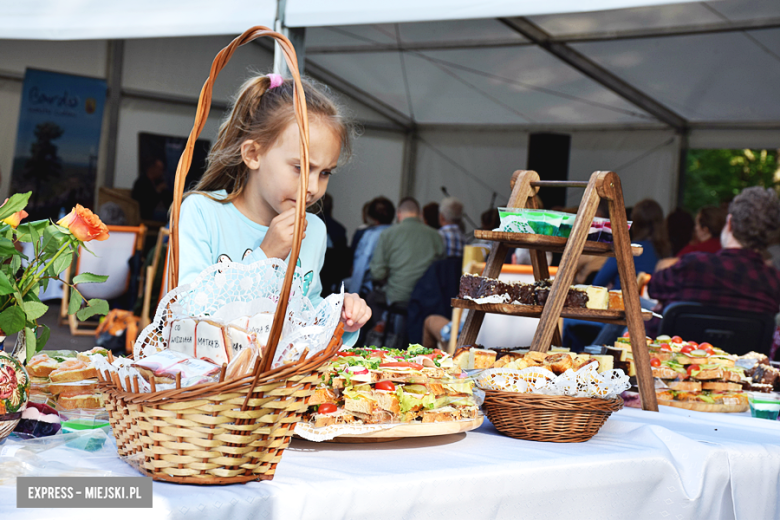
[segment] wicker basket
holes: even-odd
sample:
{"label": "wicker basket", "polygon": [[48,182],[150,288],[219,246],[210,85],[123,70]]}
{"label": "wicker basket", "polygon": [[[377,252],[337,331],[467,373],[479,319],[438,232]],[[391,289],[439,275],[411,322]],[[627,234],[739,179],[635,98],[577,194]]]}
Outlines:
{"label": "wicker basket", "polygon": [[519,439],[547,442],[585,442],[596,434],[612,412],[620,410],[624,404],[622,398],[608,399],[528,394],[490,390],[485,390],[486,395],[483,407],[485,413],[497,430],[508,436]]}
{"label": "wicker basket", "polygon": [[[266,350],[250,375],[239,379],[224,381],[224,368],[219,382],[167,390],[148,393],[138,393],[138,381],[119,381],[117,374],[99,373],[107,411],[120,455],[154,480],[191,484],[225,484],[272,479],[283,452],[289,443],[296,423],[300,420],[319,377],[317,370],[334,356],[341,344],[344,324],[339,324],[326,349],[308,358],[306,351],[298,361],[271,370],[270,366],[280,337],[291,290],[294,270],[287,268]],[[237,38],[217,55],[201,92],[194,126],[178,165],[171,213],[168,291],[174,289],[178,278],[178,224],[186,176],[192,161],[194,144],[207,119],[214,80],[237,48],[259,37],[268,36],[278,41],[295,82],[294,109],[301,140],[301,171],[292,249],[287,265],[294,266],[299,255],[305,224],[305,204],[308,185],[308,115],[294,49],[287,38],[264,27],[253,27]]]}
{"label": "wicker basket", "polygon": [[21,412],[18,412],[10,414],[0,415],[0,441],[6,437],[15,429],[19,422],[21,418]]}

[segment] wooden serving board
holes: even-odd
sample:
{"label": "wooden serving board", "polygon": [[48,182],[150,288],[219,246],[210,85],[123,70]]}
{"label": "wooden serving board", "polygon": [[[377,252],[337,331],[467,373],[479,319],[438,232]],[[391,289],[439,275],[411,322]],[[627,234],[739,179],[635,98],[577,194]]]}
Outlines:
{"label": "wooden serving board", "polygon": [[[492,241],[503,242],[512,247],[517,247],[529,249],[539,249],[552,252],[562,253],[566,246],[568,239],[564,237],[556,237],[527,233],[517,233],[482,230],[474,230],[474,238]],[[615,256],[614,247],[612,243],[586,241],[583,249],[582,254],[594,256]],[[632,243],[631,248],[631,252],[633,256],[640,256],[643,251],[643,247]]]}
{"label": "wooden serving board", "polygon": [[695,411],[713,413],[739,413],[749,410],[749,404],[728,405],[724,404],[715,404],[699,402],[685,401],[675,401],[660,399],[658,399],[657,404]]}
{"label": "wooden serving board", "polygon": [[[490,313],[529,317],[541,317],[544,306],[516,304],[479,304],[472,300],[458,299],[451,299],[451,306]],[[564,318],[571,318],[615,324],[625,324],[625,312],[621,310],[603,310],[568,307],[563,307],[560,316]],[[653,314],[649,311],[642,311],[642,317],[644,321],[650,320]]]}
{"label": "wooden serving board", "polygon": [[362,434],[355,434],[341,435],[327,442],[344,443],[353,443],[386,442],[405,438],[422,437],[457,434],[473,430],[479,427],[483,423],[484,417],[480,415],[476,419],[468,421],[459,421],[411,424],[400,424],[391,428]]}

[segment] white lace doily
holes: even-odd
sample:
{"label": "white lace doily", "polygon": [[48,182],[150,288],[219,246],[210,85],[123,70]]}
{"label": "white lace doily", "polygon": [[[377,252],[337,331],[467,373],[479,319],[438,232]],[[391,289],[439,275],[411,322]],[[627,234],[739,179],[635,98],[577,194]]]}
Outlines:
{"label": "white lace doily", "polygon": [[321,442],[331,440],[336,437],[346,435],[354,435],[374,432],[389,429],[399,425],[396,423],[365,425],[331,425],[319,428],[313,427],[310,423],[304,422],[300,422],[296,424],[294,433],[307,440],[315,442]]}
{"label": "white lace doily", "polygon": [[[242,316],[253,316],[262,312],[271,313],[275,311],[287,267],[284,261],[277,259],[265,259],[252,264],[232,262],[215,264],[203,270],[191,284],[181,286],[166,294],[160,302],[153,322],[142,331],[135,343],[133,351],[136,360],[165,349],[170,332],[170,324],[177,318],[205,318],[224,325]],[[310,356],[326,348],[339,320],[343,302],[343,293],[330,295],[315,309],[304,292],[304,284],[311,282],[296,269],[292,285],[282,334],[272,366],[274,368],[298,359],[306,348]]]}
{"label": "white lace doily", "polygon": [[577,371],[570,369],[557,376],[547,369],[536,367],[530,367],[519,370],[502,368],[485,369],[475,379],[478,386],[483,389],[524,393],[531,393],[551,395],[563,395],[575,397],[598,397],[612,399],[630,387],[629,378],[622,370],[611,370],[599,374],[594,364],[589,364]]}

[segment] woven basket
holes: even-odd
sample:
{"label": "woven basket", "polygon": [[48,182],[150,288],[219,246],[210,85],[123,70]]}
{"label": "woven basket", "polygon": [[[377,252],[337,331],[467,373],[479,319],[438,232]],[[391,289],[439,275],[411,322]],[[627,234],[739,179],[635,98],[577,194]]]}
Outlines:
{"label": "woven basket", "polygon": [[[317,370],[334,356],[341,344],[344,324],[339,324],[326,349],[308,358],[306,351],[298,361],[271,370],[270,366],[280,338],[291,289],[294,269],[287,268],[266,350],[251,374],[239,379],[224,381],[224,368],[219,382],[167,390],[148,393],[138,393],[138,381],[119,381],[118,374],[99,373],[107,411],[119,454],[155,480],[189,484],[225,484],[272,479],[283,452],[289,444],[296,423],[300,421],[319,377]],[[259,25],[248,30],[232,42],[217,55],[201,92],[194,126],[177,168],[173,204],[171,208],[168,290],[173,290],[178,280],[179,254],[178,225],[185,180],[192,161],[194,145],[207,119],[214,80],[238,47],[265,35],[277,39],[295,82],[294,111],[300,134],[301,171],[292,249],[287,266],[294,266],[298,258],[305,225],[305,205],[309,173],[308,145],[309,135],[305,98],[293,47],[287,38]]]}
{"label": "woven basket", "polygon": [[6,437],[15,429],[19,422],[21,418],[21,412],[18,412],[10,414],[0,415],[0,441]]}
{"label": "woven basket", "polygon": [[556,396],[485,390],[486,395],[483,406],[485,413],[497,430],[508,436],[519,439],[547,442],[585,442],[596,434],[612,412],[620,410],[624,404],[622,398],[609,399]]}

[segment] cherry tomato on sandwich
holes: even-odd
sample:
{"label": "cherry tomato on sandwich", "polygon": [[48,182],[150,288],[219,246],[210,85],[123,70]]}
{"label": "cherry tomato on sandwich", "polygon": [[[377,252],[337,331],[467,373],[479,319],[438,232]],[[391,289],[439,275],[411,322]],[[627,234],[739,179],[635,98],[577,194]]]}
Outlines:
{"label": "cherry tomato on sandwich", "polygon": [[693,341],[689,341],[688,344],[695,349],[699,347],[699,345],[698,343]]}
{"label": "cherry tomato on sandwich", "polygon": [[384,358],[386,356],[386,352],[385,351],[369,349],[369,352],[374,355]]}
{"label": "cherry tomato on sandwich", "polygon": [[661,345],[660,350],[670,352],[672,351],[672,347],[669,344],[665,343]]}
{"label": "cherry tomato on sandwich", "polygon": [[706,342],[704,342],[698,345],[699,349],[705,350],[709,349],[713,349],[713,347],[710,343]]}
{"label": "cherry tomato on sandwich", "polygon": [[349,352],[347,352],[339,351],[337,354],[338,356],[343,357],[352,357],[357,356],[357,354]]}
{"label": "cherry tomato on sandwich", "polygon": [[395,391],[395,385],[390,381],[380,381],[375,384],[375,389],[378,390],[391,391]]}
{"label": "cherry tomato on sandwich", "polygon": [[692,364],[688,366],[687,371],[688,375],[690,376],[692,371],[697,371],[701,370],[701,369],[700,365],[696,364]]}
{"label": "cherry tomato on sandwich", "polygon": [[696,349],[694,347],[690,345],[687,345],[682,347],[680,352],[684,354],[690,353],[692,351]]}
{"label": "cherry tomato on sandwich", "polygon": [[653,357],[652,359],[651,357],[650,363],[652,367],[660,367],[661,365],[661,361],[659,358]]}
{"label": "cherry tomato on sandwich", "polygon": [[417,363],[409,362],[401,361],[403,362],[389,362],[380,364],[380,368],[411,368],[417,370],[422,370],[423,366]]}
{"label": "cherry tomato on sandwich", "polygon": [[337,411],[337,407],[335,404],[329,403],[324,403],[320,405],[318,409],[318,413],[323,414],[327,414],[332,413]]}
{"label": "cherry tomato on sandwich", "polygon": [[625,338],[629,338],[630,336],[628,331],[627,331],[623,333],[622,337]]}
{"label": "cherry tomato on sandwich", "polygon": [[673,342],[671,343],[678,343],[678,344],[683,342],[682,338],[679,336],[673,336],[671,341]]}

